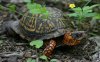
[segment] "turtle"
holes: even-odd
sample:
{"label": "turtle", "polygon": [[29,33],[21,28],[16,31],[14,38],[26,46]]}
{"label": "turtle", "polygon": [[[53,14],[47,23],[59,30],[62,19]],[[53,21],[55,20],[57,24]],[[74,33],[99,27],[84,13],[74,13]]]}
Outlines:
{"label": "turtle", "polygon": [[54,49],[57,45],[58,42],[60,42],[53,39],[60,36],[64,36],[63,37],[62,43],[61,41],[60,43],[72,46],[75,45],[79,44],[81,39],[84,37],[85,33],[85,31],[79,31],[69,32],[67,28],[68,28],[66,23],[68,22],[62,19],[64,18],[63,16],[63,12],[61,10],[54,7],[47,7],[46,8],[49,12],[49,14],[48,18],[42,18],[41,15],[34,15],[28,12],[29,11],[25,12],[25,13],[20,20],[12,21],[14,20],[10,21],[7,21],[2,24],[3,26],[3,32],[8,32],[10,34],[18,34],[20,37],[29,41],[33,40],[42,39],[40,40],[51,39],[49,40],[50,42],[46,47],[43,52],[43,54],[49,57],[52,53]]}

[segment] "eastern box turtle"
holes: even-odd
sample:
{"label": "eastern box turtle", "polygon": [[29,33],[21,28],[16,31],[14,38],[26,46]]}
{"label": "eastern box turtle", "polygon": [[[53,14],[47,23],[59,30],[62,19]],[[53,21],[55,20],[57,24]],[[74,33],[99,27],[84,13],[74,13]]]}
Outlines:
{"label": "eastern box turtle", "polygon": [[48,18],[46,19],[41,18],[39,15],[32,15],[31,13],[27,12],[25,13],[21,19],[22,20],[14,21],[8,21],[3,24],[4,26],[3,30],[10,33],[13,32],[17,33],[18,34],[23,38],[29,40],[33,40],[40,39],[44,40],[45,39],[51,39],[49,45],[45,48],[43,53],[47,56],[50,56],[52,52],[56,46],[57,43],[56,40],[52,39],[62,35],[64,35],[64,39],[62,41],[63,44],[69,45],[71,46],[79,44],[82,37],[83,37],[85,33],[86,32],[82,31],[68,32],[66,22],[66,21],[61,19],[63,19],[63,12],[60,10],[56,8],[47,7],[47,9],[50,13]]}

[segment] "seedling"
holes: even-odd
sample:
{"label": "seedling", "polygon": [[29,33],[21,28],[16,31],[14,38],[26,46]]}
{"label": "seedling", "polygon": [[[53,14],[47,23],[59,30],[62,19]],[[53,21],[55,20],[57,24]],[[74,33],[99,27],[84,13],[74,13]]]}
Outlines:
{"label": "seedling", "polygon": [[79,23],[85,21],[83,20],[87,20],[85,19],[89,17],[94,17],[96,15],[95,11],[94,13],[92,9],[97,6],[100,6],[99,4],[95,4],[97,5],[87,6],[82,7],[84,8],[79,7],[73,8],[71,9],[75,12],[67,15],[70,17],[73,17],[78,20]]}
{"label": "seedling", "polygon": [[29,10],[30,13],[34,15],[42,15],[42,18],[48,18],[49,14],[49,13],[46,8],[45,6],[41,6],[40,4],[34,3],[29,3],[26,5]]}
{"label": "seedling", "polygon": [[43,41],[41,40],[34,40],[30,42],[30,46],[35,46],[35,48],[39,48],[43,45]]}

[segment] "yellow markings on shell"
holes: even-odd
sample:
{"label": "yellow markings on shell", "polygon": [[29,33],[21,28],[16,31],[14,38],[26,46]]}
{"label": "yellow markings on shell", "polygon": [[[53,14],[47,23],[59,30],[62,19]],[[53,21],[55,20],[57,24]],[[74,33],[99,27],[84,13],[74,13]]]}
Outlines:
{"label": "yellow markings on shell", "polygon": [[23,17],[21,18],[20,23],[23,28],[25,25],[25,21],[28,13],[25,13]]}
{"label": "yellow markings on shell", "polygon": [[36,32],[38,33],[42,33],[46,31],[46,32],[50,32],[51,30],[54,26],[55,25],[51,22],[48,23],[44,22],[45,23],[40,23],[38,26],[40,27],[37,27]]}
{"label": "yellow markings on shell", "polygon": [[42,29],[44,29],[42,25],[41,28],[40,33],[43,33],[44,30]]}
{"label": "yellow markings on shell", "polygon": [[34,22],[33,21],[35,20],[33,16],[32,16],[30,21],[29,19],[29,24],[28,24],[30,29],[34,29],[34,24],[33,26]]}
{"label": "yellow markings on shell", "polygon": [[47,31],[48,33],[50,31],[50,27],[48,26],[45,27],[45,28]]}
{"label": "yellow markings on shell", "polygon": [[29,23],[28,25],[29,21],[29,20],[26,19],[24,23],[26,25],[24,26],[28,28]]}
{"label": "yellow markings on shell", "polygon": [[61,20],[59,22],[60,27],[63,26],[65,26],[64,22],[60,19],[57,20]]}
{"label": "yellow markings on shell", "polygon": [[[32,20],[32,26],[34,26],[34,21],[36,21],[35,17],[34,19],[34,14],[32,17],[33,22]],[[35,29],[35,27],[31,27],[34,29]]]}
{"label": "yellow markings on shell", "polygon": [[36,21],[33,17],[31,20],[31,22],[34,24],[30,25],[33,27],[29,28],[28,27],[25,29],[31,32],[34,32],[36,29]]}
{"label": "yellow markings on shell", "polygon": [[49,26],[50,31],[53,27],[54,29],[54,23],[52,21],[49,25]]}
{"label": "yellow markings on shell", "polygon": [[36,31],[37,33],[41,32],[42,23],[41,23]]}
{"label": "yellow markings on shell", "polygon": [[[25,14],[20,21],[20,23],[24,29],[29,31],[30,32],[34,32],[36,28],[36,21],[33,14],[32,18],[31,16],[30,19],[29,16],[25,16],[29,14]],[[29,18],[29,19],[30,20],[26,19],[27,18]]]}
{"label": "yellow markings on shell", "polygon": [[43,30],[47,30],[48,25],[49,24],[45,23],[43,28],[45,29]]}

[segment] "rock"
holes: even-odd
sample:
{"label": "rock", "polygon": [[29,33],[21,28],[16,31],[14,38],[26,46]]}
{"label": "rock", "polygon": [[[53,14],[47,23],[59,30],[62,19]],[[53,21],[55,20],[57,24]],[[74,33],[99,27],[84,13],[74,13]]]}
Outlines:
{"label": "rock", "polygon": [[17,3],[23,3],[25,1],[23,0],[2,0],[0,1],[6,2]]}
{"label": "rock", "polygon": [[92,56],[92,62],[100,62],[100,51],[97,52],[97,53]]}
{"label": "rock", "polygon": [[96,50],[100,50],[100,36],[97,36],[89,38],[90,41],[92,41],[96,42],[97,46],[96,45]]}
{"label": "rock", "polygon": [[96,43],[97,45],[95,49],[96,53],[93,55],[92,56],[92,62],[100,62],[100,36],[95,36],[88,39],[91,41],[97,42]]}
{"label": "rock", "polygon": [[0,56],[0,62],[2,62],[2,58]]}
{"label": "rock", "polygon": [[17,62],[17,56],[12,56],[8,58],[8,62]]}

